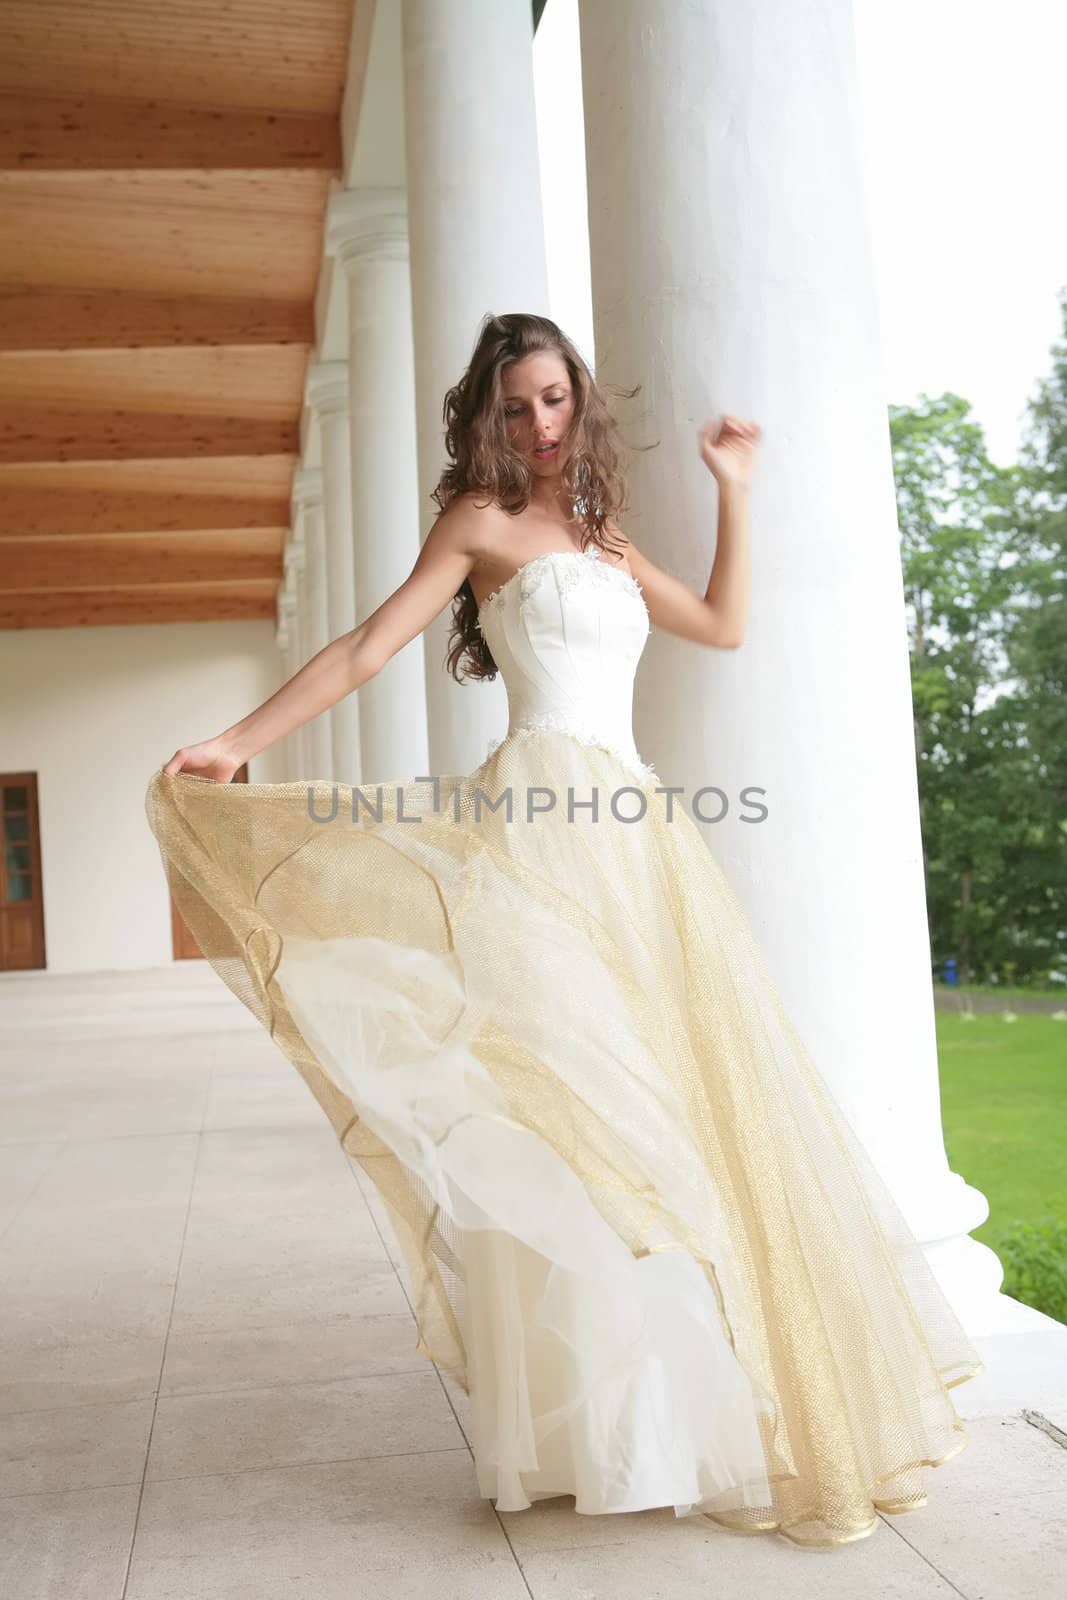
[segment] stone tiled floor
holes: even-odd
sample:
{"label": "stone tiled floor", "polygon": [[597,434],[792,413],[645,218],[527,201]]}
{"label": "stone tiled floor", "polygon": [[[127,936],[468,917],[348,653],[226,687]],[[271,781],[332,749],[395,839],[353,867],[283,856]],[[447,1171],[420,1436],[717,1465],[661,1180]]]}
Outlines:
{"label": "stone tiled floor", "polygon": [[478,1496],[464,1428],[464,1395],[417,1354],[405,1279],[374,1191],[349,1163],[297,1075],[202,963],[143,973],[0,977],[0,1594],[15,1600],[520,1600],[729,1600],[756,1595],[1024,1600],[1056,1591],[1067,1563],[1067,1464],[1064,1368],[1036,1371],[1031,1390],[1005,1381],[1039,1348],[1024,1334],[985,1350],[993,1382],[957,1390],[972,1436],[961,1456],[928,1476],[930,1505],[905,1517],[885,1517],[872,1537],[836,1551],[800,1552],[771,1535],[740,1536],[666,1510],[618,1517],[577,1517],[568,1498],[502,1516]]}

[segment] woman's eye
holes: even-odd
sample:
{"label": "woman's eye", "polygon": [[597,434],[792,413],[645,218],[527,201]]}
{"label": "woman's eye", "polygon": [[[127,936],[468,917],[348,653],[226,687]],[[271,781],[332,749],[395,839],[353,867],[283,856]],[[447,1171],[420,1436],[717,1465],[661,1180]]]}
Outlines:
{"label": "woman's eye", "polygon": [[[567,396],[547,397],[547,403],[554,406],[563,403]],[[522,414],[522,407],[518,410],[506,410],[505,415],[510,419],[514,419],[518,417]]]}

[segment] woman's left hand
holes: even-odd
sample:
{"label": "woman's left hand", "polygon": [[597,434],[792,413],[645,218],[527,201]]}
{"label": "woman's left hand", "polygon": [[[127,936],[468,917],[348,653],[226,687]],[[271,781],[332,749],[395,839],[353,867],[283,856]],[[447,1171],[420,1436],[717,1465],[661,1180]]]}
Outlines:
{"label": "woman's left hand", "polygon": [[761,436],[761,429],[755,422],[730,415],[725,415],[707,420],[698,431],[698,442],[701,458],[721,487],[728,486],[747,487],[751,482],[755,467],[757,446]]}
{"label": "woman's left hand", "polygon": [[178,750],[162,768],[163,775],[172,776],[184,773],[222,784],[229,783],[242,761],[220,736]]}

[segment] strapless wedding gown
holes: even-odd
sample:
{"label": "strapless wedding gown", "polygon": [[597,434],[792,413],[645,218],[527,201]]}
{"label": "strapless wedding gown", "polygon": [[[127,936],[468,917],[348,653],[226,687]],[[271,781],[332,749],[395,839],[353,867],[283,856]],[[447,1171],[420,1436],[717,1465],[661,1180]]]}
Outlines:
{"label": "strapless wedding gown", "polygon": [[508,689],[509,727],[472,774],[362,784],[218,785],[186,775],[152,777],[146,803],[176,902],[205,954],[306,1079],[345,1147],[376,1183],[396,1230],[414,1290],[420,1349],[467,1388],[479,1490],[505,1511],[550,1495],[573,1495],[579,1514],[668,1506],[744,1529],[776,1529],[798,1544],[841,1545],[873,1530],[877,1511],[905,1511],[925,1502],[924,1474],[967,1443],[948,1390],[983,1368],[900,1212],[787,1019],[738,902],[680,799],[665,795],[633,743],[631,693],[650,622],[638,583],[592,549],[533,558],[481,606],[479,622]]}

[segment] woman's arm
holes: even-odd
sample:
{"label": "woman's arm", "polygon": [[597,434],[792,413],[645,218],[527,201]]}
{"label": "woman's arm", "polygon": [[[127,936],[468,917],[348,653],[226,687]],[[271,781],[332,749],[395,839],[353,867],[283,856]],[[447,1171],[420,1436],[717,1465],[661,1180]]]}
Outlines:
{"label": "woman's arm", "polygon": [[713,567],[703,598],[679,580],[659,568],[630,544],[626,552],[631,572],[641,585],[652,623],[683,638],[712,647],[735,649],[742,644],[748,617],[750,578],[749,535],[749,497],[760,431],[757,423],[726,415],[705,423],[697,434],[701,456],[718,483],[718,533]]}
{"label": "woman's arm", "polygon": [[178,750],[161,770],[168,775],[184,772],[226,784],[245,761],[309,721],[373,678],[392,657],[420,632],[452,601],[474,564],[484,532],[477,508],[459,499],[436,519],[407,578],[384,602],[353,629],[325,646],[259,707],[212,739]]}

